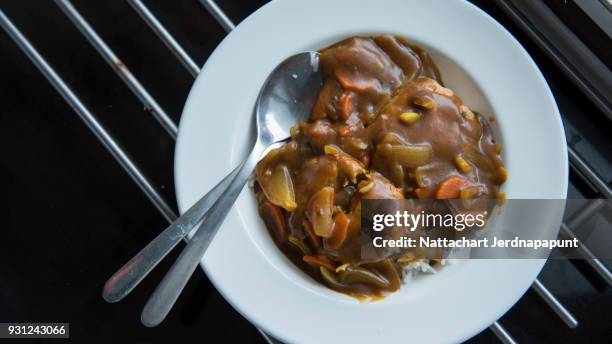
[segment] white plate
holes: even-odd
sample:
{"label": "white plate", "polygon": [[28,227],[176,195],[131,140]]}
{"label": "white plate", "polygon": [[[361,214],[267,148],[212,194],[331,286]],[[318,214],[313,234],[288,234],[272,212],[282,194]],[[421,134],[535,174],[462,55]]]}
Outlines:
{"label": "white plate", "polygon": [[[563,128],[554,99],[539,70],[525,51],[506,30],[481,10],[464,1],[380,0],[304,0],[272,1],[245,20],[225,38],[205,64],[192,89],[182,115],[175,157],[176,190],[180,209],[184,211],[236,165],[245,154],[251,141],[250,128],[252,109],[261,84],[272,69],[286,57],[300,51],[317,49],[348,36],[359,34],[392,33],[402,35],[428,49],[440,65],[445,82],[459,94],[470,107],[494,116],[510,177],[504,187],[510,198],[565,199],[567,184],[567,157]],[[275,247],[258,217],[252,192],[246,187],[204,257],[202,265],[209,278],[230,304],[258,327],[286,342],[341,342],[364,343],[400,341],[405,342],[460,342],[478,333],[506,312],[528,288],[544,264],[544,260],[469,260],[448,266],[435,276],[424,276],[411,282],[384,301],[362,304],[317,284],[292,265]],[[559,227],[561,209],[553,208],[544,216],[529,216],[531,225],[551,231]]]}

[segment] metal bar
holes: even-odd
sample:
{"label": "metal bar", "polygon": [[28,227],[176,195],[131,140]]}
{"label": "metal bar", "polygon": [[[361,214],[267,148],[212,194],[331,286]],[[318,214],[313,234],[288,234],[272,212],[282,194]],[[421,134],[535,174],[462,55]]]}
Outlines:
{"label": "metal bar", "polygon": [[150,11],[142,1],[138,0],[128,0],[128,2],[132,7],[141,17],[162,41],[178,59],[189,72],[194,77],[198,75],[200,71],[200,69],[187,53],[178,43],[173,37]]}
{"label": "metal bar", "polygon": [[603,2],[590,0],[574,0],[574,2],[584,13],[588,15],[593,22],[595,22],[598,27],[608,35],[608,38],[612,38],[612,10],[606,7]]}
{"label": "metal bar", "polygon": [[593,252],[580,241],[565,223],[561,223],[561,229],[560,234],[562,238],[567,239],[572,239],[576,238],[578,241],[578,246],[576,250],[577,252],[600,276],[609,286],[612,286],[612,274],[607,268],[593,253]]}
{"label": "metal bar", "polygon": [[516,344],[516,342],[502,326],[496,320],[489,328],[498,338],[502,343],[507,344]]}
{"label": "metal bar", "polygon": [[569,228],[577,228],[583,224],[583,223],[589,219],[605,205],[605,201],[602,199],[596,199],[591,202],[589,202],[583,207],[574,213],[571,217],[564,221]]}
{"label": "metal bar", "polygon": [[218,5],[212,0],[198,0],[206,9],[217,21],[224,29],[228,32],[232,31],[235,27],[235,25]]}
{"label": "metal bar", "polygon": [[282,344],[281,342],[273,338],[267,334],[262,330],[256,327],[257,330],[262,336],[268,344]]}
{"label": "metal bar", "polygon": [[601,2],[607,10],[612,12],[612,0],[599,0],[600,4]]}
{"label": "metal bar", "polygon": [[173,121],[124,64],[114,53],[110,48],[98,35],[88,23],[68,0],[54,0],[57,5],[109,64],[140,100],[146,108],[150,110],[154,116],[171,136],[175,140],[178,132],[177,126]]}
{"label": "metal bar", "polygon": [[575,328],[578,326],[578,322],[574,316],[566,309],[546,287],[537,279],[536,279],[532,285],[532,287],[544,300],[552,309],[562,320],[567,326],[571,328]]}
{"label": "metal bar", "polygon": [[98,121],[94,115],[90,112],[69,87],[23,35],[13,24],[0,8],[0,25],[6,31],[19,47],[65,100],[117,161],[161,213],[168,221],[174,221],[176,215],[172,209],[164,200],[160,194],[146,176],[140,171],[129,157],[115,140]]}
{"label": "metal bar", "polygon": [[560,68],[601,110],[612,121],[612,79],[610,70],[550,9],[543,1],[524,1],[496,0],[497,4],[507,13],[544,52],[548,54]]}
{"label": "metal bar", "polygon": [[[577,228],[590,218],[606,204],[603,199],[597,199],[589,202],[583,207],[574,213],[574,215],[562,223],[560,233],[563,237],[571,239],[576,238],[576,236],[570,228]],[[612,275],[609,269],[581,242],[579,242],[579,246],[577,252],[600,276],[607,284],[612,286]]]}
{"label": "metal bar", "polygon": [[596,188],[604,197],[608,199],[612,199],[612,191],[605,181],[594,171],[588,165],[572,147],[568,145],[568,153],[571,165],[573,167],[584,175]]}

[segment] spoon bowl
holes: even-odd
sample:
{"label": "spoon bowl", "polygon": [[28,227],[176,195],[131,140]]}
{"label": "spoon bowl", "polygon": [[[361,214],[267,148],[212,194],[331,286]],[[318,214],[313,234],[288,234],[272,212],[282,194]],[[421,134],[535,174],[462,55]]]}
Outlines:
{"label": "spoon bowl", "polygon": [[317,98],[322,82],[322,77],[319,71],[319,54],[315,52],[304,52],[290,57],[282,62],[274,69],[265,82],[259,94],[255,112],[258,138],[270,143],[282,141],[290,136],[289,129],[298,122],[307,120]]}

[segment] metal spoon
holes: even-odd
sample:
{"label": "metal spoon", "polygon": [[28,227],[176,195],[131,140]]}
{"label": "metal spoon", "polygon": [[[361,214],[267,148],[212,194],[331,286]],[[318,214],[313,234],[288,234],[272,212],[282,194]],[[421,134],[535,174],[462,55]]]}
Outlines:
{"label": "metal spoon", "polygon": [[255,111],[257,138],[252,150],[228,188],[206,214],[202,224],[152,295],[143,309],[141,320],[145,326],[152,327],[161,323],[171,309],[193,272],[196,268],[218,229],[245,185],[252,171],[263,154],[271,146],[290,137],[289,129],[298,122],[307,119],[315,102],[322,83],[322,77],[318,62],[318,52],[305,52],[290,57],[276,67],[265,82],[257,100]]}

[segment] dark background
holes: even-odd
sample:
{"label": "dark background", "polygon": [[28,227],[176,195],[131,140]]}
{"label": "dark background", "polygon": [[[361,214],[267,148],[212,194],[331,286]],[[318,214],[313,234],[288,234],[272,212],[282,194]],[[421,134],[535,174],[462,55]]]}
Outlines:
{"label": "dark background", "polygon": [[[196,272],[172,312],[162,325],[152,330],[139,323],[140,312],[148,297],[180,250],[175,250],[132,294],[118,304],[106,304],[101,297],[101,289],[107,278],[168,225],[165,220],[52,87],[4,31],[0,30],[0,166],[2,226],[0,244],[0,322],[71,322],[71,340],[77,342],[161,342],[178,341],[264,342],[258,331],[228,305],[200,270]],[[52,1],[0,1],[0,7],[56,70],[161,190],[168,203],[175,204],[173,181],[173,141],[99,55]],[[579,262],[557,260],[548,262],[539,279],[579,318],[580,326],[573,330],[566,327],[533,291],[529,292],[499,321],[518,342],[611,342],[610,314],[612,307],[612,293]],[[193,79],[184,68],[128,4],[122,1],[74,1],[75,6],[177,123]],[[602,115],[491,1],[475,2],[509,29],[529,51],[549,81],[563,114],[569,139],[591,137],[587,144],[595,147],[593,155],[610,155],[609,124]],[[224,30],[196,0],[144,1],[150,9],[200,66],[225,35]],[[237,24],[265,1],[225,0],[217,2]],[[590,197],[590,188],[572,175],[572,193]],[[471,340],[476,343],[499,343],[488,329]],[[612,172],[606,163],[594,159],[599,174],[608,178]],[[564,20],[581,20],[581,14],[569,10]]]}

